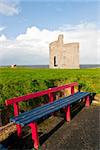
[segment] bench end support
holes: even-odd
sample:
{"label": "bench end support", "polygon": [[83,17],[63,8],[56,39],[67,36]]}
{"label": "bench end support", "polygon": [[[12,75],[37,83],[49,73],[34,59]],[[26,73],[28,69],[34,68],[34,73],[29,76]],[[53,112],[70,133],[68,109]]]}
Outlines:
{"label": "bench end support", "polygon": [[19,138],[21,137],[22,133],[22,128],[20,124],[17,124],[16,126],[17,130],[17,134]]}
{"label": "bench end support", "polygon": [[34,148],[37,150],[38,150],[39,146],[38,133],[37,129],[38,131],[37,126],[37,125],[34,121],[33,123],[29,123],[31,124],[27,125],[31,127],[32,135],[32,139],[34,142]]}
{"label": "bench end support", "polygon": [[70,109],[70,105],[68,105],[66,109],[66,121],[70,122],[71,118]]}
{"label": "bench end support", "polygon": [[88,107],[90,106],[90,97],[88,95],[85,99],[85,106]]}

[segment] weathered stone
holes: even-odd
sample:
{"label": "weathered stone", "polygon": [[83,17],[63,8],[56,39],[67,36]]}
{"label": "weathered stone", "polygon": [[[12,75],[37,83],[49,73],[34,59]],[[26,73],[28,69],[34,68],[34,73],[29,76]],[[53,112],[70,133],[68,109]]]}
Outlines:
{"label": "weathered stone", "polygon": [[50,59],[49,68],[71,68],[69,69],[73,68],[75,69],[76,68],[80,68],[79,61],[79,43],[72,43],[64,44],[63,41],[63,36],[62,34],[58,36],[58,40],[51,43],[50,42],[49,49]]}

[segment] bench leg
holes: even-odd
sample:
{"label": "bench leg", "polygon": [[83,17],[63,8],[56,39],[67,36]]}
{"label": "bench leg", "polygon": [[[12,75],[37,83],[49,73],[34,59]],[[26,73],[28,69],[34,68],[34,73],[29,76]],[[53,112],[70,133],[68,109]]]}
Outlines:
{"label": "bench leg", "polygon": [[21,125],[17,124],[16,126],[17,130],[17,133],[18,137],[21,137],[22,132],[22,128]]}
{"label": "bench leg", "polygon": [[74,87],[75,86],[71,87],[71,95],[75,94],[74,93]]}
{"label": "bench leg", "polygon": [[85,106],[88,107],[90,106],[90,97],[88,96],[86,97],[85,98]]}
{"label": "bench leg", "polygon": [[68,121],[68,123],[71,119],[70,109],[70,105],[68,105],[66,109],[66,121]]}
{"label": "bench leg", "polygon": [[38,150],[39,144],[38,136],[37,125],[34,121],[33,123],[29,123],[31,124],[27,125],[31,127],[32,135],[32,139],[34,142],[34,148],[37,150]]}

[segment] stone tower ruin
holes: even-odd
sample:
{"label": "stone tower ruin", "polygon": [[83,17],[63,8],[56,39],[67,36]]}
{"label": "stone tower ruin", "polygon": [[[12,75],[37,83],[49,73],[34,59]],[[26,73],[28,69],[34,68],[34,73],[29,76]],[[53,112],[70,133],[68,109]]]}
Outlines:
{"label": "stone tower ruin", "polygon": [[63,41],[63,36],[62,34],[58,36],[58,40],[51,43],[50,42],[49,49],[50,61],[49,68],[64,68],[73,69],[73,68],[75,69],[80,68],[79,61],[79,43],[72,43],[64,44]]}

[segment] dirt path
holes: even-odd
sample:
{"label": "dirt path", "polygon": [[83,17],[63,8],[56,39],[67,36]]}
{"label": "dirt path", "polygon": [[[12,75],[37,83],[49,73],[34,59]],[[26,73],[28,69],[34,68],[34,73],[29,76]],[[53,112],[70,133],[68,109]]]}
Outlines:
{"label": "dirt path", "polygon": [[[45,150],[99,150],[99,142],[100,131],[99,127],[100,125],[99,118],[100,106],[91,106],[88,108],[84,108],[72,119],[70,123],[66,123],[62,117],[51,117],[39,125],[39,134],[41,146],[40,149]],[[24,135],[20,141],[18,139],[16,135],[17,134],[14,134],[5,141],[2,142],[3,146],[13,150],[14,149],[22,149],[20,150],[28,149],[32,149],[33,145],[31,138],[30,130],[26,129],[23,134]],[[26,134],[27,132],[27,136],[25,136]]]}

